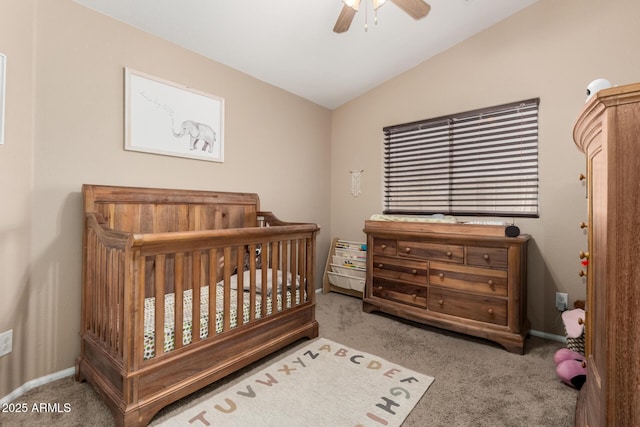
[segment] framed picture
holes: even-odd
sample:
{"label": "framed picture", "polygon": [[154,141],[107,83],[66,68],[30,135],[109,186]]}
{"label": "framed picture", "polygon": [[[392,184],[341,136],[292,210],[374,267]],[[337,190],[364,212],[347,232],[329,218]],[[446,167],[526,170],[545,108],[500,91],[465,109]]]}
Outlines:
{"label": "framed picture", "polygon": [[170,82],[127,68],[125,68],[125,150],[144,152],[218,162],[224,162],[224,99],[219,97]]}
{"label": "framed picture", "polygon": [[4,133],[5,111],[6,73],[6,56],[0,52],[0,144],[4,144]]}

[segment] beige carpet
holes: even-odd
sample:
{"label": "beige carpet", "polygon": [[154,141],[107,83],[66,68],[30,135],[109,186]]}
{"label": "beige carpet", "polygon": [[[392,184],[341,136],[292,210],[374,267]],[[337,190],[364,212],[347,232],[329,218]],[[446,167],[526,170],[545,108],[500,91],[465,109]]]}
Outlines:
{"label": "beige carpet", "polygon": [[[524,356],[509,353],[495,343],[404,321],[385,315],[363,313],[361,300],[334,293],[317,297],[317,318],[320,325],[320,335],[338,343],[372,354],[413,370],[433,376],[436,380],[404,421],[403,427],[484,427],[565,427],[573,426],[577,391],[561,383],[556,377],[553,354],[563,344],[534,337],[528,338]],[[113,426],[110,412],[86,383],[79,384],[68,378],[37,388],[16,399],[15,403],[56,402],[71,404],[71,411],[67,413],[36,413],[16,414],[0,413],[0,426]],[[192,402],[198,401],[208,394],[218,394],[290,352],[310,342],[303,340],[166,408],[153,419],[152,425],[164,421]]]}
{"label": "beige carpet", "polygon": [[424,394],[434,379],[371,354],[354,349],[324,338],[320,338],[310,342],[248,377],[217,394],[213,393],[200,401],[188,405],[180,412],[158,425],[163,427],[192,425],[197,426],[250,426],[297,427],[302,425],[312,427],[339,426],[400,426],[411,410]]}

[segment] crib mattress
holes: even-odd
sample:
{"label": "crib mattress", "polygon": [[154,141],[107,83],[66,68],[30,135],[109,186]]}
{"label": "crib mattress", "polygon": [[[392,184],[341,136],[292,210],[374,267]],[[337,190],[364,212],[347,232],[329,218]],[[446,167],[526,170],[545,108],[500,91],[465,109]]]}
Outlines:
{"label": "crib mattress", "polygon": [[[155,297],[145,298],[144,311],[144,360],[149,359],[155,356]],[[164,353],[169,352],[175,348],[175,293],[165,294],[164,303],[165,316],[164,325]],[[185,290],[183,294],[183,345],[191,344],[193,335],[192,320],[192,290]],[[200,304],[200,340],[209,336],[209,287],[202,287],[201,291]],[[215,286],[216,292],[216,317],[215,324],[216,334],[223,332],[224,312],[224,286],[220,283]],[[238,326],[237,292],[231,288],[231,300],[230,327],[234,328]],[[248,322],[250,317],[249,293],[244,291],[242,319],[244,324]],[[262,318],[261,296],[256,297],[255,318]],[[266,309],[266,315],[272,313],[272,298],[269,294],[267,298]],[[277,307],[278,311],[282,309],[282,295],[277,292]],[[286,297],[286,306],[291,307],[291,293],[287,290]],[[299,303],[299,291],[296,295],[296,304]]]}

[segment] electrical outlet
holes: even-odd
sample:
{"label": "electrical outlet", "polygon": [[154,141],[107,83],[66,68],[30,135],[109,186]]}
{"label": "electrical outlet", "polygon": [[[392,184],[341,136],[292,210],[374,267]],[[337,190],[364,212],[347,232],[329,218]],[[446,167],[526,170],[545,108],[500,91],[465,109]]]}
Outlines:
{"label": "electrical outlet", "polygon": [[13,330],[9,330],[0,334],[0,357],[10,353],[12,352],[12,340]]}
{"label": "electrical outlet", "polygon": [[568,309],[568,295],[567,293],[563,293],[557,292],[556,294],[556,298],[555,303],[557,310],[562,311],[564,311]]}

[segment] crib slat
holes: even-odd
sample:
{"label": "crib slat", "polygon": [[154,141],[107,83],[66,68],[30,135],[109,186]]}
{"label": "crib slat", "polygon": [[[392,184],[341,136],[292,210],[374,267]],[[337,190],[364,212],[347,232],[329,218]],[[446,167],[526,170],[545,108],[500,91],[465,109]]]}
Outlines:
{"label": "crib slat", "polygon": [[[106,319],[107,333],[106,342],[111,350],[114,346],[114,337],[113,335],[115,330],[114,323],[115,323],[114,308],[115,301],[114,296],[114,290],[113,286],[106,286],[107,294],[107,304],[106,309],[108,313]],[[107,249],[107,283],[111,284],[115,279],[113,267],[113,249]]]}
{"label": "crib slat", "polygon": [[97,334],[100,340],[104,341],[105,333],[105,304],[106,306],[105,295],[107,286],[104,286],[107,284],[105,260],[107,248],[101,245],[100,250],[100,271],[101,277],[99,290],[98,297],[99,295],[98,306],[99,307],[97,320],[98,324],[98,329]]}
{"label": "crib slat", "polygon": [[304,273],[308,273],[307,268],[305,268],[305,249],[309,239],[300,239],[298,246],[298,257],[300,281],[300,293],[299,300],[301,304],[306,301],[306,297],[307,283],[314,283],[312,282],[307,282],[306,277]]}
{"label": "crib slat", "polygon": [[278,311],[277,300],[278,291],[277,290],[277,272],[279,264],[279,260],[280,242],[275,240],[271,245],[272,246],[271,253],[271,262],[272,290],[271,294],[272,302],[272,315]]}
{"label": "crib slat", "polygon": [[194,251],[192,254],[192,328],[192,337],[191,344],[200,341],[200,328],[201,296],[201,283],[200,279],[201,275],[201,251]]}
{"label": "crib slat", "polygon": [[118,316],[119,316],[117,336],[117,353],[120,357],[124,357],[124,335],[125,337],[124,328],[125,328],[124,321],[125,310],[123,302],[125,295],[124,288],[125,290],[125,276],[126,272],[125,265],[125,252],[118,250],[118,277],[117,286],[118,290],[117,294]]}
{"label": "crib slat", "polygon": [[164,332],[165,310],[164,284],[165,270],[165,254],[155,256],[155,330],[155,356],[161,356],[164,352]]}
{"label": "crib slat", "polygon": [[[94,318],[95,314],[94,295],[94,291],[96,284],[97,268],[92,268],[86,270],[87,277],[87,282],[84,289],[86,303],[83,309],[86,317],[85,320],[86,324],[82,326],[86,330],[93,331],[95,328]],[[95,258],[95,254],[97,243],[97,239],[95,234],[91,228],[87,238],[87,265],[97,265],[97,262]]]}
{"label": "crib slat", "polygon": [[93,310],[91,316],[91,330],[94,334],[98,335],[99,324],[98,323],[98,317],[100,308],[99,305],[99,295],[101,284],[102,270],[100,266],[101,265],[100,254],[100,247],[97,243],[97,236],[96,238],[96,243],[94,247],[94,260],[96,267],[93,276],[93,280],[91,290],[91,297]]}
{"label": "crib slat", "polygon": [[271,244],[265,243],[262,248],[263,248],[261,256],[262,267],[261,272],[261,301],[260,314],[261,318],[267,317],[267,295],[268,265],[269,267],[268,255],[271,249]]}
{"label": "crib slat", "polygon": [[184,269],[184,253],[176,253],[175,258],[175,267],[174,271],[175,277],[174,283],[175,301],[174,338],[174,348],[179,350],[183,345],[183,333],[184,315],[183,311],[184,305],[183,297]]}
{"label": "crib slat", "polygon": [[[284,239],[281,243],[282,249],[281,248],[282,259],[281,261],[282,279],[281,295],[282,301],[282,310],[287,309],[287,288],[288,266],[289,241]],[[277,293],[277,287],[276,290]]]}
{"label": "crib slat", "polygon": [[297,254],[296,250],[299,242],[296,240],[291,240],[290,252],[291,278],[292,283],[291,288],[291,306],[296,305],[298,288],[296,285],[298,280],[298,269],[297,260],[296,256]]}
{"label": "crib slat", "polygon": [[314,295],[315,289],[312,288],[312,284],[314,283],[314,264],[315,260],[313,257],[313,247],[315,246],[315,242],[314,237],[306,238],[305,252],[306,280],[305,278],[306,300],[312,303],[314,302]]}
{"label": "crib slat", "polygon": [[209,310],[208,317],[209,336],[212,336],[216,334],[217,302],[217,287],[216,285],[219,280],[218,275],[219,257],[217,248],[209,249]]}
{"label": "crib slat", "polygon": [[239,246],[235,248],[236,270],[236,278],[237,282],[236,291],[236,327],[241,326],[244,322],[243,310],[244,298],[244,255],[246,248],[245,246]]}
{"label": "crib slat", "polygon": [[101,308],[100,303],[100,295],[102,284],[102,263],[101,256],[102,246],[98,245],[95,249],[96,254],[96,258],[95,260],[96,264],[95,279],[93,285],[93,309],[94,307],[92,318],[92,331],[95,335],[99,337],[99,332],[100,328],[99,317]]}
{"label": "crib slat", "polygon": [[249,267],[250,275],[249,273],[250,284],[249,299],[250,297],[249,306],[249,322],[255,321],[256,317],[256,259],[257,245],[252,243],[249,247]]}
{"label": "crib slat", "polygon": [[230,311],[231,307],[230,302],[231,298],[230,279],[231,274],[232,270],[231,263],[231,248],[227,246],[228,247],[224,247],[224,282],[223,321],[223,331],[225,332],[230,329]]}
{"label": "crib slat", "polygon": [[[146,281],[146,272],[145,268],[147,256],[141,255],[138,250],[134,256],[134,263],[137,259],[137,269],[138,275],[137,280],[133,280],[133,290],[134,300],[137,295],[137,299],[133,304],[130,312],[132,319],[136,324],[131,331],[133,344],[128,351],[128,356],[133,359],[130,365],[130,369],[138,369],[144,358],[144,302],[145,298],[144,285]],[[138,310],[134,309],[137,307],[141,308]]]}

